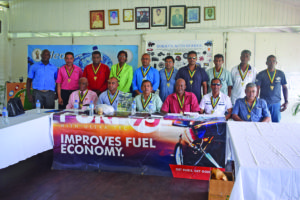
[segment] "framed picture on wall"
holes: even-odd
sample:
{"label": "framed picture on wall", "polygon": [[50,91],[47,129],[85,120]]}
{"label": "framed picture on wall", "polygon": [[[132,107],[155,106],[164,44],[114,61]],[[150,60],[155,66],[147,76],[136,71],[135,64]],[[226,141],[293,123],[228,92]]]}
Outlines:
{"label": "framed picture on wall", "polygon": [[133,22],[134,20],[134,9],[123,9],[123,22]]}
{"label": "framed picture on wall", "polygon": [[90,12],[90,29],[104,29],[105,27],[105,19],[104,10],[93,10],[91,11]]}
{"label": "framed picture on wall", "polygon": [[186,23],[200,23],[200,6],[196,6],[198,7],[187,7],[186,14]]}
{"label": "framed picture on wall", "polygon": [[136,25],[136,29],[150,29],[150,7],[136,7],[135,10],[135,17]]}
{"label": "framed picture on wall", "polygon": [[204,20],[215,20],[215,7],[205,7],[204,10]]}
{"label": "framed picture on wall", "polygon": [[109,25],[119,25],[119,10],[117,9],[113,9],[115,10],[108,10]]}
{"label": "framed picture on wall", "polygon": [[184,29],[185,27],[185,22],[186,10],[186,6],[184,5],[180,5],[176,6],[170,6],[169,9],[169,29]]}
{"label": "framed picture on wall", "polygon": [[152,7],[151,10],[151,25],[152,27],[163,26],[167,26],[167,7]]}

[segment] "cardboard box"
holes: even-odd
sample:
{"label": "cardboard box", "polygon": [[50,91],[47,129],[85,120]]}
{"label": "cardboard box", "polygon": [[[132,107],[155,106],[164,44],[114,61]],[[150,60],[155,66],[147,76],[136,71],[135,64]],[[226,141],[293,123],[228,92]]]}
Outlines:
{"label": "cardboard box", "polygon": [[210,174],[209,187],[209,191],[208,200],[229,200],[230,196],[234,183],[234,178],[232,172],[224,172],[228,179],[228,181],[227,181],[212,179],[211,175]]}

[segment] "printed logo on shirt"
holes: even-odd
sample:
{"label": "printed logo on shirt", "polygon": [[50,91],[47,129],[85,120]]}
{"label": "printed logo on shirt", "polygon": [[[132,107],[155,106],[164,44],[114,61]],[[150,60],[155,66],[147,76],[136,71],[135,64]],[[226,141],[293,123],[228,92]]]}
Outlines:
{"label": "printed logo on shirt", "polygon": [[275,80],[275,82],[281,82],[281,77],[276,77]]}

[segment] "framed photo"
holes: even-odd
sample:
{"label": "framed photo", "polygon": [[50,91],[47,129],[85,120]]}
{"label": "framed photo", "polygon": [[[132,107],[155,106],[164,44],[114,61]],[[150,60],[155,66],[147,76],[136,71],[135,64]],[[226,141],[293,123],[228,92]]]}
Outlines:
{"label": "framed photo", "polygon": [[135,10],[135,17],[136,25],[136,29],[150,29],[150,7],[136,7]]}
{"label": "framed photo", "polygon": [[104,29],[105,27],[105,19],[104,10],[93,10],[91,11],[90,12],[90,29]]}
{"label": "framed photo", "polygon": [[133,22],[134,20],[134,9],[123,9],[123,22]]}
{"label": "framed photo", "polygon": [[200,6],[196,7],[187,7],[186,19],[186,23],[200,23]]}
{"label": "framed photo", "polygon": [[205,7],[204,10],[204,20],[215,20],[215,7]]}
{"label": "framed photo", "polygon": [[170,6],[169,9],[169,29],[184,29],[185,27],[185,22],[186,10],[186,6],[184,5],[180,5],[176,6]]}
{"label": "framed photo", "polygon": [[152,7],[151,10],[151,25],[152,27],[163,26],[167,26],[167,7]]}
{"label": "framed photo", "polygon": [[108,10],[109,25],[119,25],[119,10],[117,9],[113,9],[115,10]]}

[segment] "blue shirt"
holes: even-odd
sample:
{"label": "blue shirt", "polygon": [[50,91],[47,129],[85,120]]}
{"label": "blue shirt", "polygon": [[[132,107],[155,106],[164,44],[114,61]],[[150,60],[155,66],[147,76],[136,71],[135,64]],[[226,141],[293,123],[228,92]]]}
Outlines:
{"label": "blue shirt", "polygon": [[[109,94],[112,101],[116,92],[113,96],[109,91],[110,90],[105,90],[107,91],[102,92],[99,97],[97,104],[97,105],[99,104],[103,104],[110,105],[115,109],[113,110],[117,111],[118,101],[120,94],[123,94],[123,92],[119,90],[119,92],[117,96],[112,105],[111,105],[107,92],[109,92]],[[118,91],[117,89],[116,93],[117,91]]]}
{"label": "blue shirt", "polygon": [[[232,113],[238,115],[241,119],[245,121],[260,122],[266,117],[270,117],[270,114],[267,105],[266,101],[262,99],[257,98],[256,104],[255,105],[250,114],[250,118],[248,120],[247,116],[249,113],[247,107],[245,103],[245,98],[241,98],[236,100]],[[247,101],[249,109],[250,107]]]}
{"label": "blue shirt", "polygon": [[[260,98],[266,100],[267,104],[271,104],[280,103],[281,101],[281,87],[282,85],[286,85],[287,83],[285,76],[285,74],[280,70],[276,70],[276,74],[274,78],[273,84],[271,84],[270,80],[267,73],[267,70],[263,70],[257,75],[256,80],[256,85],[259,86],[260,86]],[[273,77],[274,73],[275,72],[270,72],[270,76]]]}
{"label": "blue shirt", "polygon": [[[185,91],[189,92],[193,92],[196,96],[198,100],[198,104],[201,100],[201,87],[203,82],[208,82],[209,80],[208,76],[204,69],[199,66],[198,65],[195,69],[196,71],[192,79],[189,74],[189,67],[188,65],[179,69],[177,74],[176,76],[176,80],[180,78],[184,79],[186,83],[186,89]],[[191,83],[190,81],[192,81],[192,85]]]}
{"label": "blue shirt", "polygon": [[[159,72],[154,68],[150,66],[148,66],[147,68],[145,68],[143,66],[135,70],[133,77],[132,87],[133,91],[138,90],[142,93],[141,87],[143,80],[149,80],[152,84],[153,90],[155,91],[158,89],[160,81]],[[148,69],[149,67],[150,67],[150,68],[146,76],[144,78],[141,69],[142,68],[144,68],[144,74]]]}
{"label": "blue shirt", "polygon": [[[165,68],[159,71],[160,78],[159,95],[162,101],[163,102],[164,102],[168,95],[169,95],[175,92],[175,82],[176,84],[175,78],[178,70],[174,68],[173,73],[170,80],[168,82],[165,72]],[[170,72],[166,74],[169,76],[171,72]]]}
{"label": "blue shirt", "polygon": [[55,82],[57,78],[57,71],[58,71],[57,67],[49,63],[46,65],[45,65],[41,62],[37,63],[36,63],[31,66],[29,71],[28,78],[33,79],[32,84],[32,88],[38,90],[50,90],[55,91]]}

